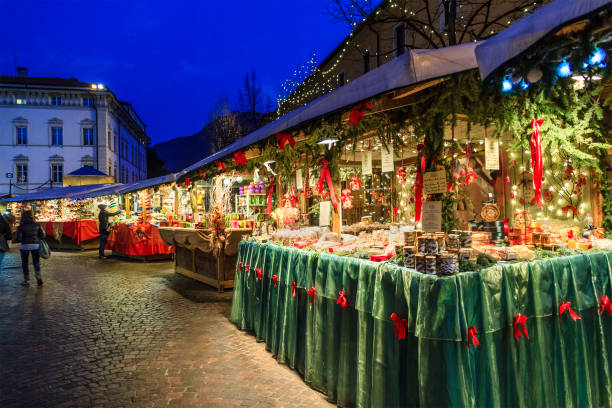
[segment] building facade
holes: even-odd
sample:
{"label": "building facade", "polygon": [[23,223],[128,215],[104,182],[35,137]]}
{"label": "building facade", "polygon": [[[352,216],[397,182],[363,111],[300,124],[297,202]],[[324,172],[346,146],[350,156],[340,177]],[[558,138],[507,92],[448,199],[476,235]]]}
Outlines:
{"label": "building facade", "polygon": [[64,175],[84,166],[90,166],[113,177],[115,181],[125,183],[146,179],[146,150],[149,140],[146,134],[146,127],[129,103],[119,101],[111,91],[102,85],[81,82],[75,79],[18,77],[0,77],[0,196],[10,193],[20,194],[43,188],[62,187]]}

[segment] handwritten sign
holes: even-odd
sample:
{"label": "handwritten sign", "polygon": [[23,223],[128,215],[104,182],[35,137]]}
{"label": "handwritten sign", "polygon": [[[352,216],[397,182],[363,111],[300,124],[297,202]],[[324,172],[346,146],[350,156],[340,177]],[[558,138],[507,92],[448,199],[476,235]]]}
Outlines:
{"label": "handwritten sign", "polygon": [[485,166],[486,170],[500,170],[499,159],[499,141],[497,138],[485,137]]}
{"label": "handwritten sign", "polygon": [[372,173],[372,156],[371,151],[365,151],[367,152],[362,152],[362,174],[365,175],[371,175]]}
{"label": "handwritten sign", "polygon": [[331,201],[321,201],[320,204],[319,225],[320,226],[329,226],[330,224]]}
{"label": "handwritten sign", "polygon": [[381,149],[381,162],[382,172],[392,172],[394,169],[394,157],[393,146],[386,146],[388,147],[383,146]]}
{"label": "handwritten sign", "polygon": [[447,188],[446,173],[444,169],[439,171],[425,172],[423,175],[423,191],[425,195],[445,193]]}
{"label": "handwritten sign", "polygon": [[442,230],[442,201],[425,201],[423,204],[422,217],[421,221],[422,225],[422,230],[425,232],[437,232]]}
{"label": "handwritten sign", "polygon": [[296,172],[296,183],[297,189],[303,189],[303,178],[302,171],[301,169],[297,169]]}

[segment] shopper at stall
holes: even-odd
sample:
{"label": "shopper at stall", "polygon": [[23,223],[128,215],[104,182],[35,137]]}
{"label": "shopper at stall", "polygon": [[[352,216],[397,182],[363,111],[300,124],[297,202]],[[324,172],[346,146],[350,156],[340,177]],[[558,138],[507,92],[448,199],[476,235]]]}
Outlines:
{"label": "shopper at stall", "polygon": [[8,243],[12,237],[12,233],[11,228],[9,223],[6,219],[4,215],[0,214],[0,274],[2,270],[2,264],[5,254],[9,249]]}
{"label": "shopper at stall", "polygon": [[22,286],[29,286],[29,276],[28,259],[31,252],[36,279],[39,286],[43,284],[40,268],[40,241],[45,238],[45,233],[39,224],[36,223],[33,217],[32,212],[28,210],[22,213],[21,221],[16,234],[17,242],[21,243],[20,249],[24,279]]}
{"label": "shopper at stall", "polygon": [[118,211],[113,213],[106,211],[107,205],[105,204],[99,204],[98,207],[100,210],[98,217],[99,223],[100,240],[99,253],[99,259],[106,259],[104,251],[108,238],[110,232],[109,217],[118,215],[122,212]]}

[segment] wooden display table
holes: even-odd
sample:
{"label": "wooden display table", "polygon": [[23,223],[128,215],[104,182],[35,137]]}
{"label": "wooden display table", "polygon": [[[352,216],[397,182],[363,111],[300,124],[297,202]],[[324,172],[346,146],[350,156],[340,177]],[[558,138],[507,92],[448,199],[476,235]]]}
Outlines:
{"label": "wooden display table", "polygon": [[81,250],[92,249],[97,249],[99,246],[99,235],[97,220],[87,219],[82,220],[68,221],[43,221],[39,222],[46,235],[46,240],[51,249]]}
{"label": "wooden display table", "polygon": [[233,288],[236,261],[238,250],[238,243],[246,236],[250,236],[252,232],[251,228],[237,229],[226,228],[227,240],[223,249],[215,249],[209,238],[211,229],[178,228],[174,227],[160,227],[159,231],[162,239],[166,244],[174,246],[175,254],[174,262],[175,266],[175,272],[215,287],[221,292],[227,288]]}

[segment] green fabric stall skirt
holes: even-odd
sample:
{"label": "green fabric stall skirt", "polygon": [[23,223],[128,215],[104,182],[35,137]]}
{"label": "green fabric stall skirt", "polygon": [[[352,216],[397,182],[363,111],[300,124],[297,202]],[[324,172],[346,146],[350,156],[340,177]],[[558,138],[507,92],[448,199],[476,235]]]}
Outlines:
{"label": "green fabric stall skirt", "polygon": [[[495,266],[478,273],[463,273],[448,277],[425,275],[400,266],[246,241],[240,244],[230,320],[241,329],[253,331],[279,361],[298,371],[311,387],[324,393],[340,406],[381,407],[417,406],[428,407],[450,406],[467,407],[612,407],[612,316],[600,310],[603,295],[612,296],[611,252]],[[574,321],[568,309],[560,315],[560,306],[566,303],[581,318]],[[513,324],[519,314],[527,317],[524,326]],[[342,307],[339,291],[346,297],[347,307]],[[399,318],[397,323],[390,318],[394,312]],[[402,328],[407,332],[400,340]]]}

